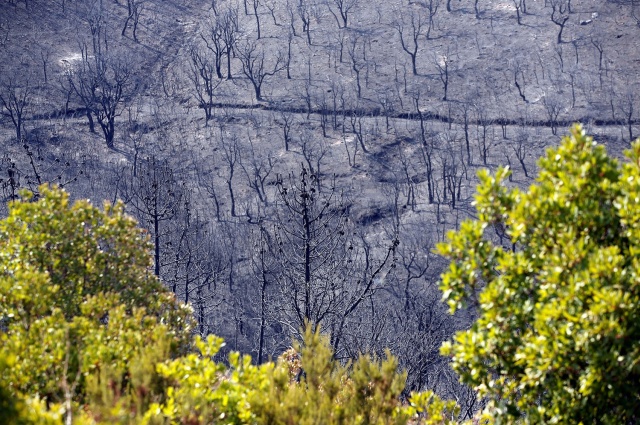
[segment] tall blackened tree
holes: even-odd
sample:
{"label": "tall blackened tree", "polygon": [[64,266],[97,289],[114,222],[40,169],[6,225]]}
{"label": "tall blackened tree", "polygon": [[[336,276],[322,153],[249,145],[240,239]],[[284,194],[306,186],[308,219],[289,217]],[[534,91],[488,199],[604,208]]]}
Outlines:
{"label": "tall blackened tree", "polygon": [[311,174],[303,167],[298,179],[291,175],[287,182],[281,180],[278,184],[281,207],[273,239],[281,271],[278,279],[283,307],[280,320],[295,332],[308,322],[326,329],[332,333],[332,345],[337,348],[342,342],[343,333],[348,322],[368,300],[375,296],[384,284],[384,277],[392,264],[397,241],[391,242],[377,260],[365,239],[354,236],[348,217],[348,208],[334,186],[318,193],[316,176]]}
{"label": "tall blackened tree", "polygon": [[224,50],[227,60],[227,79],[232,79],[231,66],[231,60],[235,52],[237,42],[240,35],[240,30],[238,16],[238,11],[237,7],[229,7],[217,17],[220,27],[222,35],[222,41],[224,46]]}
{"label": "tall blackened tree", "polygon": [[200,215],[191,200],[191,194],[185,190],[178,209],[174,217],[168,221],[168,227],[160,259],[162,272],[161,276],[162,280],[181,300],[192,305],[198,325],[197,330],[200,335],[205,336],[211,332],[210,323],[211,311],[218,306],[219,302],[216,296],[217,283],[226,266],[223,255],[218,252],[214,238],[213,229]]}
{"label": "tall blackened tree", "polygon": [[257,354],[257,359],[258,363],[262,363],[266,357],[265,353],[268,349],[268,327],[276,322],[277,318],[273,311],[278,308],[274,289],[279,268],[278,256],[274,253],[275,245],[272,240],[271,231],[270,233],[262,222],[252,235],[253,249],[251,259],[252,267],[255,279],[258,285],[257,298],[257,312],[259,323]]}
{"label": "tall blackened tree", "polygon": [[419,4],[426,9],[427,15],[427,30],[425,35],[428,40],[431,36],[431,32],[435,25],[435,17],[439,8],[441,4],[441,0],[425,0]]}
{"label": "tall blackened tree", "polygon": [[86,110],[92,128],[94,116],[102,130],[107,146],[112,149],[114,148],[115,120],[122,112],[125,103],[135,92],[136,86],[132,66],[129,58],[116,53],[97,53],[95,50],[92,56],[84,45],[82,51],[82,59],[78,68],[68,70],[67,77],[74,92]]}
{"label": "tall blackened tree", "polygon": [[398,32],[402,49],[410,56],[411,60],[413,75],[417,75],[416,60],[419,47],[419,39],[425,35],[426,18],[423,13],[419,10],[415,12],[413,10],[409,10],[403,13],[401,12],[399,17],[394,21],[393,25]]}
{"label": "tall blackened tree", "polygon": [[[223,15],[214,14],[207,22],[205,31],[199,36],[204,42],[207,48],[213,56],[213,60],[216,74],[219,79],[223,78],[221,69],[222,67],[223,58],[227,52],[228,42],[227,44],[226,32],[223,27],[224,23],[229,23],[227,18],[225,18],[227,12]],[[228,65],[230,68],[230,61]]]}
{"label": "tall blackened tree", "polygon": [[[298,3],[296,9],[298,15],[302,23],[302,28],[304,33],[306,33],[306,37],[308,45],[310,46],[312,45],[311,30],[311,22],[314,17],[317,21],[317,16],[318,12],[316,6],[313,1],[307,0],[298,0]],[[293,18],[292,20],[292,26],[293,24]]]}
{"label": "tall blackened tree", "polygon": [[448,92],[449,84],[449,78],[451,73],[450,67],[452,60],[449,51],[448,47],[446,53],[441,55],[434,54],[433,61],[438,71],[439,76],[441,81],[443,85],[443,96],[442,100],[447,101]]}
{"label": "tall blackened tree", "polygon": [[213,116],[213,102],[216,88],[220,85],[220,80],[216,79],[216,73],[219,73],[219,65],[212,61],[208,55],[206,50],[201,49],[194,45],[190,50],[190,59],[188,73],[188,77],[192,84],[194,90],[194,94],[200,108],[202,108],[205,114],[205,122],[208,123]]}
{"label": "tall blackened tree", "polygon": [[[557,43],[560,44],[562,43],[562,35],[566,24],[569,19],[570,7],[570,0],[549,0],[548,3],[552,11],[550,17],[551,21],[559,27],[559,31],[557,37]],[[544,4],[547,4],[546,0]]]}
{"label": "tall blackened tree", "polygon": [[20,81],[12,76],[8,76],[0,81],[0,114],[9,118],[13,124],[16,134],[16,140],[21,142],[23,135],[25,116],[33,94],[33,87],[28,78],[23,81]]}
{"label": "tall blackened tree", "polygon": [[182,207],[183,189],[175,177],[173,170],[166,160],[159,160],[153,156],[138,162],[138,167],[134,170],[123,188],[122,193],[126,203],[130,208],[131,212],[140,219],[141,223],[150,231],[152,241],[154,245],[154,275],[161,276],[161,261],[164,238],[171,232],[165,228],[163,223],[174,218]]}
{"label": "tall blackened tree", "polygon": [[280,55],[278,54],[271,58],[265,55],[266,47],[255,42],[247,42],[239,51],[239,56],[242,63],[242,71],[252,85],[254,89],[257,101],[263,101],[262,91],[262,87],[266,77],[273,76],[283,68],[283,61]]}
{"label": "tall blackened tree", "polygon": [[127,101],[135,94],[137,86],[136,74],[134,70],[134,62],[128,52],[115,49],[110,42],[107,21],[107,11],[102,1],[89,0],[81,5],[84,24],[88,27],[90,41],[80,41],[81,59],[76,66],[70,67],[66,70],[66,76],[71,90],[85,109],[91,132],[94,132],[94,118],[98,121],[105,138],[106,143],[109,148],[114,148],[115,123],[116,117],[120,115]]}
{"label": "tall blackened tree", "polygon": [[327,2],[327,6],[330,12],[334,17],[337,23],[339,28],[348,28],[349,14],[359,5],[359,0],[331,0]]}
{"label": "tall blackened tree", "polygon": [[121,33],[122,36],[125,36],[127,30],[131,23],[133,39],[138,43],[137,31],[141,15],[145,4],[145,0],[127,0],[127,17],[123,26]]}

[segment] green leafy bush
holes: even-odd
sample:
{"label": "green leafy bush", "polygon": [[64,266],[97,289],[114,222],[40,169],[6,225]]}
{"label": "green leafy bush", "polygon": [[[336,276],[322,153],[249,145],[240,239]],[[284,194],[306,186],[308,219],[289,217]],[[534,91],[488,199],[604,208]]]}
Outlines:
{"label": "green leafy bush", "polygon": [[[106,206],[103,212],[83,200],[69,206],[68,194],[42,186],[38,202],[30,202],[28,193],[22,201],[10,203],[9,216],[0,222],[0,357],[0,388],[16,400],[44,400],[55,412],[59,407],[67,419],[82,405],[100,400],[94,407],[111,401],[121,403],[121,410],[133,417],[155,399],[163,397],[163,388],[156,378],[156,388],[145,388],[153,382],[155,362],[179,356],[189,348],[193,321],[190,309],[178,302],[149,271],[150,262],[148,238],[124,212],[121,204]],[[141,359],[153,359],[148,367],[150,374],[143,377],[132,369],[144,364]],[[83,414],[92,415],[92,408],[86,408]],[[106,387],[112,396],[107,398]]]}
{"label": "green leafy bush", "polygon": [[[454,368],[465,381],[490,400],[489,412],[504,423],[637,423],[640,418],[640,141],[635,142],[627,155],[628,161],[621,165],[585,134],[580,126],[575,126],[558,148],[549,150],[539,162],[539,177],[527,191],[504,187],[508,171],[502,168],[493,177],[482,171],[476,201],[478,219],[464,222],[459,231],[449,233],[449,242],[439,245],[438,250],[452,260],[449,271],[443,275],[442,289],[452,311],[468,306],[476,307],[479,317],[470,330],[457,333],[454,342],[443,345],[443,353],[452,357]],[[490,243],[485,236],[492,226],[504,227],[514,245],[507,248]]]}
{"label": "green leafy bush", "polygon": [[429,424],[452,424],[459,410],[454,402],[443,402],[431,392],[412,394],[408,403],[401,403],[400,398],[406,376],[397,372],[397,361],[389,354],[382,362],[362,355],[354,364],[341,364],[335,360],[327,337],[313,332],[310,325],[306,330],[303,343],[296,344],[281,356],[276,363],[268,363],[258,366],[252,365],[250,356],[231,355],[229,370],[211,359],[221,347],[223,340],[210,336],[206,342],[198,339],[196,343],[199,353],[189,355],[159,366],[160,374],[170,381],[166,402],[151,406],[145,420],[176,424],[186,423],[201,424],[215,423],[260,424],[405,424],[411,422]]}

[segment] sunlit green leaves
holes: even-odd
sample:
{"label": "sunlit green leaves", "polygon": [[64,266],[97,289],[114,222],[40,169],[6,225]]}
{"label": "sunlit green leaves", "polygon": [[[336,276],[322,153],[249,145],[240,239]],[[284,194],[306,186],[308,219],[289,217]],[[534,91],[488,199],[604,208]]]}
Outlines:
{"label": "sunlit green leaves", "polygon": [[[442,283],[445,299],[454,310],[465,307],[475,294],[479,317],[470,330],[457,334],[452,342],[444,345],[442,352],[452,357],[454,367],[465,381],[489,399],[488,413],[505,422],[547,423],[623,423],[638,417],[640,345],[640,293],[638,274],[640,237],[640,142],[636,142],[628,155],[630,162],[621,166],[576,125],[558,148],[549,150],[539,163],[539,177],[526,192],[505,187],[503,169],[494,177],[481,172],[476,203],[479,220],[464,223],[438,250],[452,260],[449,271],[443,275]],[[487,241],[484,229],[495,224],[502,225],[516,250],[506,250]]]}
{"label": "sunlit green leaves", "polygon": [[[155,361],[160,361],[188,350],[192,320],[190,310],[178,304],[175,299],[149,271],[151,261],[148,238],[124,212],[122,205],[106,206],[102,212],[84,200],[71,205],[67,194],[61,190],[44,186],[40,188],[41,197],[34,203],[28,193],[23,194],[23,200],[10,204],[8,217],[0,222],[0,354],[6,360],[0,367],[0,387],[19,400],[45,400],[50,405],[61,405],[66,416],[71,415],[81,400],[103,398],[110,394],[123,398],[122,409],[130,412],[138,400],[132,395],[140,388],[132,377],[138,359],[149,356],[148,350],[153,349]],[[97,384],[102,379],[112,382],[110,389],[105,381]],[[136,408],[144,409],[143,403]]]}

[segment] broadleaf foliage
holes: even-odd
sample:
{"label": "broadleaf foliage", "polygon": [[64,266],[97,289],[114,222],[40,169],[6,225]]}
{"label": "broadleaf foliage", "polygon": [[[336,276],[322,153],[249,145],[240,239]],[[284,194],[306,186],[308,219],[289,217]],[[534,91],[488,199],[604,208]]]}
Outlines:
{"label": "broadleaf foliage", "polygon": [[[469,330],[457,333],[453,341],[443,345],[442,353],[451,356],[453,366],[463,380],[488,398],[490,415],[506,423],[631,423],[640,420],[639,386],[640,364],[640,240],[638,231],[640,220],[640,141],[636,141],[627,153],[628,162],[621,165],[576,124],[558,148],[550,149],[539,162],[539,177],[527,191],[505,188],[508,170],[500,169],[494,176],[481,172],[476,202],[478,219],[466,221],[457,232],[450,232],[448,242],[439,245],[438,251],[452,260],[449,270],[443,275],[441,287],[452,311],[469,306],[477,308],[478,319]],[[509,247],[493,244],[485,237],[491,226],[502,226],[512,241]]]}

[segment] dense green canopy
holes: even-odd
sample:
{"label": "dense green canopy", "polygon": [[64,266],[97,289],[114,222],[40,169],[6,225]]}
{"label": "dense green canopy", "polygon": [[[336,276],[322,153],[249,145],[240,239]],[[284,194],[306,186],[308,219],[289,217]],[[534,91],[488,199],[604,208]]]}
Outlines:
{"label": "dense green canopy", "polygon": [[[550,149],[539,162],[539,177],[527,191],[505,187],[508,170],[500,169],[494,176],[482,171],[475,203],[478,219],[465,222],[437,249],[452,260],[449,270],[443,276],[441,287],[452,311],[468,306],[477,309],[478,319],[469,330],[458,333],[452,343],[445,344],[442,352],[452,357],[453,365],[463,380],[489,399],[492,413],[509,424],[519,418],[525,423],[636,423],[640,417],[640,140],[633,145],[623,165],[607,155],[604,148],[585,135],[580,126],[575,126],[558,148]],[[502,247],[487,240],[493,226],[505,229],[511,243]]]}
{"label": "dense green canopy", "polygon": [[[123,393],[138,385],[149,385],[154,373],[154,361],[175,357],[189,349],[193,321],[190,308],[178,303],[149,270],[151,260],[148,238],[130,217],[126,216],[122,205],[105,205],[104,212],[83,200],[70,205],[66,192],[42,186],[40,199],[30,203],[30,195],[25,193],[23,200],[10,204],[8,217],[0,223],[0,387],[14,397],[25,395],[45,400],[50,406],[58,404],[68,411],[101,392],[100,386],[112,385],[115,391]],[[137,359],[140,367],[143,359],[148,362],[147,370],[133,377],[130,369]]]}

